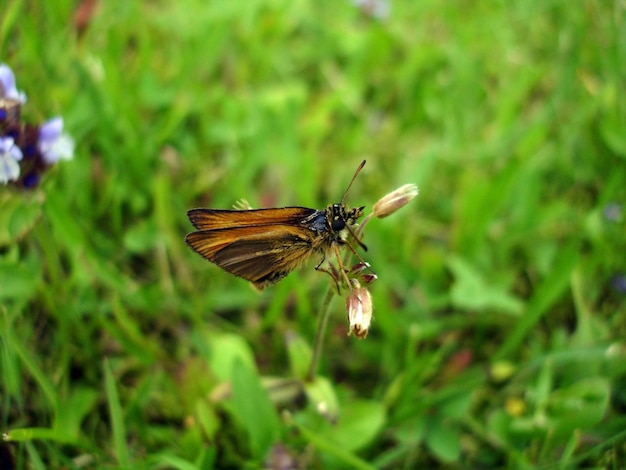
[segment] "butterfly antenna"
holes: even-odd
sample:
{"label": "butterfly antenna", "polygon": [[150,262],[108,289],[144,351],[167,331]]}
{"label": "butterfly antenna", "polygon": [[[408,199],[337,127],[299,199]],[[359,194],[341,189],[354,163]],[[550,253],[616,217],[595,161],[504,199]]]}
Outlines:
{"label": "butterfly antenna", "polygon": [[355,173],[350,182],[342,198],[340,203],[343,204],[347,194],[356,178],[364,166],[367,160],[363,160],[355,172]]}

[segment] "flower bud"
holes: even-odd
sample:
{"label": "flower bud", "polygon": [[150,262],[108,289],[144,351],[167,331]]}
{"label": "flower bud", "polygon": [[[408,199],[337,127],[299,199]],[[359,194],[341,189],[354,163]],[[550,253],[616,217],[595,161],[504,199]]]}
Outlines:
{"label": "flower bud", "polygon": [[379,218],[383,218],[392,214],[405,205],[411,200],[418,195],[418,187],[413,184],[407,184],[382,197],[373,207],[373,214]]}
{"label": "flower bud", "polygon": [[370,269],[370,264],[366,262],[361,261],[354,265],[348,270],[349,274],[358,274],[362,273],[365,269]]}
{"label": "flower bud", "polygon": [[368,285],[371,284],[377,280],[377,275],[372,273],[370,274],[364,274],[360,276],[361,281]]}
{"label": "flower bud", "polygon": [[357,286],[352,289],[346,300],[346,306],[349,325],[349,335],[354,334],[357,338],[362,339],[366,338],[371,321],[373,308],[371,293],[365,288],[361,287],[355,282]]}

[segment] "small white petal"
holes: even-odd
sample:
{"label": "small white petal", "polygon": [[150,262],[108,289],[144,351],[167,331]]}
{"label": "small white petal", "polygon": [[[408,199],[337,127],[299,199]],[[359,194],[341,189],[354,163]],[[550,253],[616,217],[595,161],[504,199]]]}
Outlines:
{"label": "small white petal", "polygon": [[0,183],[5,184],[9,181],[13,181],[18,179],[20,174],[20,167],[17,161],[13,156],[8,153],[0,153]]}

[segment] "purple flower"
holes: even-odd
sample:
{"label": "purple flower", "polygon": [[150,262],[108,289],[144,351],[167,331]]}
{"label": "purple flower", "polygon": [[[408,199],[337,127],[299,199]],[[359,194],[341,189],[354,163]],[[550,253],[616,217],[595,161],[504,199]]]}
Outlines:
{"label": "purple flower", "polygon": [[67,134],[62,134],[63,126],[63,118],[56,117],[49,120],[40,127],[38,141],[37,145],[44,161],[47,165],[51,165],[62,159],[67,160],[73,158],[74,142]]}
{"label": "purple flower", "polygon": [[22,153],[19,147],[15,143],[13,137],[0,137],[0,183],[5,184],[10,181],[18,180],[20,173],[20,167],[18,163],[22,158]]}
{"label": "purple flower", "polygon": [[17,90],[16,85],[15,77],[10,67],[5,64],[0,64],[0,98],[6,98],[16,100],[22,104],[26,102],[26,96],[24,92]]}

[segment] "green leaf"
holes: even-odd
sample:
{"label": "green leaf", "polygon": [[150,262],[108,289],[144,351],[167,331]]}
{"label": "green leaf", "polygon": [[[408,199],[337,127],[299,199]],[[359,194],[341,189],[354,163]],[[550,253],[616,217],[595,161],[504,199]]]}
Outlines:
{"label": "green leaf", "polygon": [[28,299],[34,295],[41,283],[41,266],[36,258],[30,258],[19,261],[0,257],[0,299]]}
{"label": "green leaf", "polygon": [[45,196],[43,192],[38,190],[33,193],[19,191],[6,191],[3,187],[0,193],[0,246],[9,245],[19,240],[27,234],[33,227],[41,214],[41,209]]}
{"label": "green leaf", "polygon": [[304,387],[307,397],[314,406],[316,410],[333,422],[338,417],[339,409],[339,405],[335,390],[329,380],[325,377],[317,376],[313,381],[305,382]]}
{"label": "green leaf", "polygon": [[466,415],[470,407],[472,400],[472,394],[470,393],[464,392],[448,398],[442,403],[439,406],[439,414],[445,418],[460,419]]}
{"label": "green leaf", "polygon": [[362,400],[352,401],[341,408],[339,417],[336,425],[330,428],[328,438],[333,442],[345,449],[352,451],[362,448],[372,441],[375,437],[383,428],[386,421],[386,414],[384,406],[380,402]]}
{"label": "green leaf", "polygon": [[307,342],[299,335],[294,333],[288,333],[286,338],[287,350],[291,372],[294,377],[304,380],[307,374],[309,365],[311,361],[312,353],[311,349]]}
{"label": "green leaf", "polygon": [[502,409],[497,409],[487,417],[486,427],[488,432],[502,442],[509,442],[509,432],[512,420],[512,417]]}
{"label": "green leaf", "polygon": [[129,252],[141,254],[151,252],[159,239],[160,236],[155,224],[151,221],[142,220],[137,223],[128,229],[125,233],[123,242],[124,246]]}
{"label": "green leaf", "polygon": [[574,429],[588,429],[599,423],[608,411],[609,400],[611,391],[609,382],[605,378],[595,377],[582,380],[566,388],[557,390],[551,394],[548,405],[547,414],[552,423],[551,427],[555,435],[569,436]]}
{"label": "green leaf", "polygon": [[456,425],[445,422],[447,421],[432,420],[430,426],[426,431],[426,444],[440,460],[448,463],[458,461],[461,449],[460,444],[460,433]]}
{"label": "green leaf", "polygon": [[58,430],[63,432],[78,439],[81,432],[81,425],[82,421],[89,412],[92,411],[98,399],[99,392],[93,389],[82,387],[77,387],[71,390],[71,395],[66,399],[60,398],[54,426]]}
{"label": "green leaf", "polygon": [[158,454],[151,457],[150,461],[154,468],[164,468],[180,470],[201,470],[197,465],[182,458],[178,456],[169,454]]}
{"label": "green leaf", "polygon": [[254,370],[240,358],[236,358],[233,366],[232,377],[232,393],[233,409],[242,426],[248,431],[252,452],[255,458],[262,459],[266,454],[271,446],[278,440],[280,433],[280,427],[278,417],[267,392],[262,386],[260,378]]}
{"label": "green leaf", "polygon": [[561,250],[551,272],[541,281],[529,302],[524,315],[517,321],[504,343],[494,355],[494,361],[505,358],[514,351],[536,324],[548,310],[559,298],[569,286],[570,277],[578,261],[579,256],[575,245],[571,245]]}
{"label": "green leaf", "polygon": [[312,431],[306,427],[294,421],[294,424],[304,439],[313,445],[321,452],[329,455],[337,459],[343,463],[343,468],[347,468],[361,470],[372,470],[375,468],[357,456],[338,445],[333,441]]}
{"label": "green leaf", "polygon": [[521,313],[524,304],[514,296],[508,293],[506,289],[484,279],[480,273],[470,264],[458,256],[451,256],[447,262],[454,276],[454,282],[451,292],[451,298],[454,305],[460,308],[471,310],[494,310],[517,315]]}
{"label": "green leaf", "polygon": [[624,127],[626,124],[626,120],[621,112],[616,108],[614,108],[605,113],[599,127],[600,133],[604,141],[611,150],[623,158],[626,158],[626,138],[624,134]]}
{"label": "green leaf", "polygon": [[234,370],[236,369],[235,365],[238,361],[251,368],[255,368],[254,356],[249,346],[242,337],[234,334],[221,334],[217,335],[212,335],[209,339],[212,352],[209,359],[212,370],[220,381],[230,381]]}
{"label": "green leaf", "polygon": [[197,400],[195,411],[200,427],[209,440],[213,441],[220,426],[219,418],[214,408],[209,405],[205,400]]}

